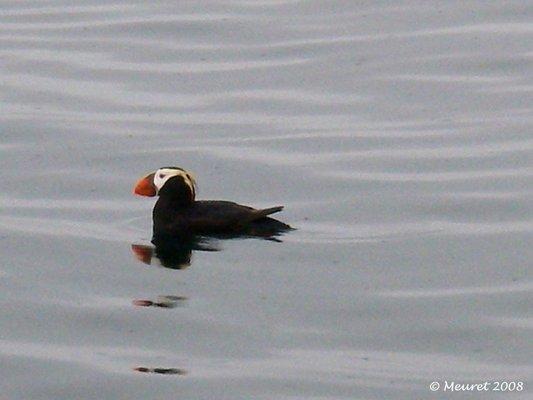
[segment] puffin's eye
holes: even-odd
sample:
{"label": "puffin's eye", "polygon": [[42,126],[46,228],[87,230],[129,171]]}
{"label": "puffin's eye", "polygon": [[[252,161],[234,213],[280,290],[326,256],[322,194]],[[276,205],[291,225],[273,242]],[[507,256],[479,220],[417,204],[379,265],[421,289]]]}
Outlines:
{"label": "puffin's eye", "polygon": [[159,175],[160,180],[161,178],[162,180],[165,176],[165,174],[161,173]]}

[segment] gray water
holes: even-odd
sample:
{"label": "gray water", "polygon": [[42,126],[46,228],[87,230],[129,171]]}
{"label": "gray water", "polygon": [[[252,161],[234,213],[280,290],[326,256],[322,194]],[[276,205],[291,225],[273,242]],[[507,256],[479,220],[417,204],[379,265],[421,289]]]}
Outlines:
{"label": "gray water", "polygon": [[[209,1],[57,1],[0,1],[0,252],[0,399],[386,399],[531,398],[533,379],[532,345],[533,171],[533,7],[525,1]],[[217,252],[193,251],[189,267],[166,269],[157,258],[138,260],[131,247],[150,251],[152,199],[134,197],[131,192],[137,178],[163,165],[179,165],[196,173],[200,198],[233,200],[258,207],[285,204],[280,219],[298,228],[275,241],[255,239],[216,241]],[[428,390],[432,381],[445,382],[523,381],[522,392],[454,393]]]}

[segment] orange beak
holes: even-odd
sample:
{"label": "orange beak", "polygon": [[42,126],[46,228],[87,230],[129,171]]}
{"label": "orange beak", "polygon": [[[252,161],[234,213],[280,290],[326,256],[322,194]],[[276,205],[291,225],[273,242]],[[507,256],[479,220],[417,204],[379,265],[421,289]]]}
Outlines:
{"label": "orange beak", "polygon": [[153,197],[153,196],[157,195],[156,188],[153,183],[154,173],[151,173],[138,181],[134,189],[134,193],[138,195]]}

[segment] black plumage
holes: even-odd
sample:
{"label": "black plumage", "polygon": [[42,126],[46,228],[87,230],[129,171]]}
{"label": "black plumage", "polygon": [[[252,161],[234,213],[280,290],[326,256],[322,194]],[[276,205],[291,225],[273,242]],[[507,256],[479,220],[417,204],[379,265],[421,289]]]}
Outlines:
{"label": "black plumage", "polygon": [[[163,168],[139,181],[135,189],[135,193],[150,196],[158,195],[159,197],[153,209],[153,228],[154,238],[163,238],[176,236],[183,237],[194,235],[237,236],[256,236],[271,237],[292,229],[289,225],[272,218],[268,215],[281,211],[284,206],[279,206],[262,209],[256,209],[229,201],[213,200],[196,200],[195,181],[188,172],[180,168],[173,167],[171,168]],[[167,180],[158,182],[158,178]]]}

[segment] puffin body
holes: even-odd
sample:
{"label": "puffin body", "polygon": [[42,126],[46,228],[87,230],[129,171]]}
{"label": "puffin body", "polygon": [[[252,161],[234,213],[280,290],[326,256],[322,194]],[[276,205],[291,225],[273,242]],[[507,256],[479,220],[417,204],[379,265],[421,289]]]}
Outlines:
{"label": "puffin body", "polygon": [[271,214],[281,211],[284,206],[279,206],[263,209],[256,209],[233,202],[217,200],[200,201],[196,200],[196,184],[193,175],[179,167],[163,167],[138,181],[134,189],[135,194],[146,196],[159,196],[153,210],[153,228],[154,238],[160,238],[177,236],[181,237],[193,235],[230,235],[273,236],[282,232],[292,229],[289,225],[268,217]]}

